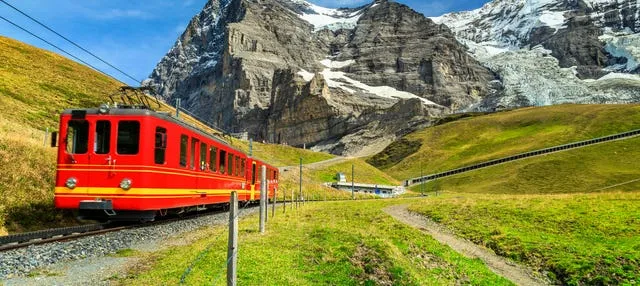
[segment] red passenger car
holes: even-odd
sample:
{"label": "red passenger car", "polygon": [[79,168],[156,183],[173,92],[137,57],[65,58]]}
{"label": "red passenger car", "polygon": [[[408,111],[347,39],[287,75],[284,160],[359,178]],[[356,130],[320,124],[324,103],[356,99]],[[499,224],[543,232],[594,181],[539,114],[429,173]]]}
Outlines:
{"label": "red passenger car", "polygon": [[160,113],[144,108],[121,107],[112,109],[105,105],[98,109],[77,109],[64,111],[60,119],[58,160],[55,190],[55,207],[65,209],[78,209],[81,217],[96,219],[121,220],[153,220],[156,216],[174,212],[178,213],[228,202],[232,191],[238,191],[239,201],[259,200],[261,166],[266,165],[267,171],[269,198],[273,198],[278,182],[278,169],[252,158],[221,140],[189,125],[165,113]]}

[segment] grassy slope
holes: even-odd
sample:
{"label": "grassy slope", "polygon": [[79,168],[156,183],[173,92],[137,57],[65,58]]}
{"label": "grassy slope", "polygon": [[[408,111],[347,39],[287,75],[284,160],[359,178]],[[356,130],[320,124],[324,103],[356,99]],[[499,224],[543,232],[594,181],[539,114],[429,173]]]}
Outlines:
{"label": "grassy slope", "polygon": [[[419,231],[396,221],[381,211],[384,206],[399,202],[383,201],[314,203],[297,210],[288,209],[285,216],[280,211],[275,219],[270,219],[264,236],[257,232],[257,216],[253,215],[240,222],[238,277],[238,285],[393,285],[444,285],[463,284],[486,285],[511,285],[508,281],[491,273],[480,260],[465,258]],[[168,250],[147,255],[133,272],[122,278],[119,282],[128,285],[178,284],[186,268],[199,257],[185,281],[186,285],[224,285],[227,239],[226,228],[218,227],[204,230],[203,238],[190,245],[175,247]]]}
{"label": "grassy slope", "polygon": [[[431,192],[436,188],[449,194],[447,198],[424,201],[412,208],[450,227],[460,235],[492,248],[498,253],[551,273],[552,277],[566,284],[619,284],[640,279],[640,245],[637,238],[640,233],[640,176],[640,162],[636,159],[640,154],[640,137],[626,140],[601,144],[513,162],[442,179],[426,184],[425,190]],[[419,191],[421,186],[415,186],[412,190]]]}
{"label": "grassy slope", "polygon": [[640,280],[640,211],[640,194],[615,192],[609,193],[565,195],[533,195],[529,196],[497,195],[489,197],[484,195],[448,196],[444,198],[425,200],[413,205],[412,209],[450,227],[460,235],[473,241],[493,249],[496,253],[525,263],[537,269],[547,271],[563,284],[576,285],[600,285],[627,284]]}
{"label": "grassy slope", "polygon": [[[378,161],[375,166],[386,166],[385,170],[391,175],[400,180],[419,176],[421,166],[425,174],[437,172],[537,149],[640,128],[637,124],[640,120],[640,105],[562,105],[546,107],[529,108],[483,116],[463,119],[413,133],[404,138],[410,142],[423,142],[418,151],[398,163],[389,163],[388,154],[370,159]],[[394,148],[402,150],[403,148],[397,146]]]}
{"label": "grassy slope", "polygon": [[[569,193],[592,192],[614,185],[640,179],[640,163],[637,159],[640,155],[640,137],[590,146],[563,152],[554,153],[543,156],[516,161],[480,170],[473,171],[427,183],[424,189],[430,191],[434,189],[434,184],[444,191],[457,191],[471,193],[531,194],[544,193]],[[635,191],[640,187],[640,182],[620,186],[620,190]],[[413,186],[412,190],[419,191],[421,186]]]}

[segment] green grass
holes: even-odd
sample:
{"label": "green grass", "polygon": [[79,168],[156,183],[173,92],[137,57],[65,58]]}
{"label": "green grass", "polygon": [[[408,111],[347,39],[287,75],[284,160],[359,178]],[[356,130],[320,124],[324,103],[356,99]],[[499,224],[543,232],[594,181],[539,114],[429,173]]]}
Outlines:
{"label": "green grass", "polygon": [[[279,212],[275,219],[270,219],[267,225],[267,233],[262,235],[257,232],[257,216],[253,215],[241,221],[239,235],[238,285],[374,285],[378,284],[409,285],[442,285],[451,284],[498,285],[511,285],[509,281],[494,274],[479,260],[466,258],[421,232],[396,221],[381,211],[383,207],[395,202],[388,201],[346,202],[309,204],[297,210],[288,210],[286,216]],[[222,285],[226,284],[225,269],[227,235],[225,229],[217,227],[206,231],[205,238],[187,246],[176,247],[152,255],[153,259],[148,259],[135,271],[119,282],[128,285],[177,285],[186,268],[201,255],[186,278],[185,285]]]}
{"label": "green grass", "polygon": [[595,285],[634,284],[640,280],[640,192],[613,192],[611,193],[548,195],[464,195],[450,194],[446,196],[424,200],[412,205],[411,209],[453,229],[457,234],[474,242],[491,248],[498,254],[529,265],[534,268],[548,272],[551,278],[568,285]]}
{"label": "green grass", "polygon": [[[266,144],[253,142],[253,156],[268,163],[277,167],[291,166],[298,165],[301,157],[304,164],[308,164],[328,160],[334,158],[336,155],[320,152],[316,152],[309,150],[282,145],[272,144]],[[233,139],[231,142],[235,146],[245,152],[249,152],[249,146],[248,142]]]}
{"label": "green grass", "polygon": [[[640,178],[640,148],[640,136],[629,139],[599,144],[557,153],[515,161],[436,180],[425,184],[424,190],[431,191],[435,182],[441,190],[471,193],[500,194],[577,193],[598,191],[617,184],[624,184],[616,189],[628,191],[637,191],[640,187],[640,181],[633,182]],[[411,187],[412,191],[420,192],[420,185]]]}
{"label": "green grass", "polygon": [[[403,138],[408,142],[422,142],[417,151],[398,162],[387,159],[395,156],[395,151],[385,151],[371,158],[369,162],[382,169],[395,178],[401,180],[419,176],[422,168],[423,174],[428,174],[456,168],[537,149],[618,133],[640,128],[640,105],[560,105],[537,108],[528,108],[482,116],[461,119],[416,132]],[[400,148],[404,152],[409,148]],[[389,148],[397,148],[396,144]]]}

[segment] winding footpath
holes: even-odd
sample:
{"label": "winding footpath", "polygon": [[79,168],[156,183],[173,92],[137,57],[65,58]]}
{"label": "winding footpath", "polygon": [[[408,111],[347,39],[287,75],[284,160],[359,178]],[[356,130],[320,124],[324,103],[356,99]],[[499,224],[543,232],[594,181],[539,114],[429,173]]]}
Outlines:
{"label": "winding footpath", "polygon": [[407,205],[396,205],[384,209],[385,212],[401,222],[426,232],[439,242],[449,246],[454,250],[469,258],[479,258],[495,273],[508,279],[518,285],[549,285],[550,283],[540,278],[532,271],[525,267],[515,263],[497,255],[490,250],[479,246],[469,241],[459,238],[438,224],[430,220],[425,217],[408,211]]}

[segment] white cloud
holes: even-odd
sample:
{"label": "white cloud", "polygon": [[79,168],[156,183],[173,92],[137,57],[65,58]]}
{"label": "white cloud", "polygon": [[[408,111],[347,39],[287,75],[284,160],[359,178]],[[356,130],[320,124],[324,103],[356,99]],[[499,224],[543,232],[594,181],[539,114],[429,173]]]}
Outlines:
{"label": "white cloud", "polygon": [[110,9],[103,13],[98,13],[94,15],[94,18],[107,20],[111,19],[126,18],[151,18],[151,15],[143,11],[135,9],[130,9],[126,10],[120,9]]}

